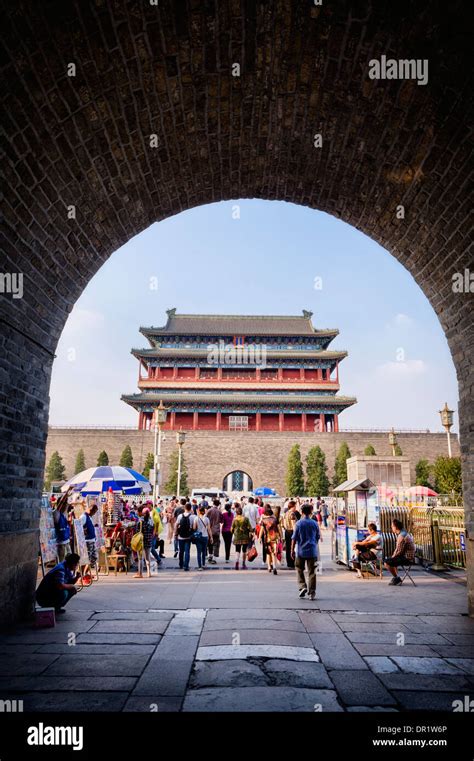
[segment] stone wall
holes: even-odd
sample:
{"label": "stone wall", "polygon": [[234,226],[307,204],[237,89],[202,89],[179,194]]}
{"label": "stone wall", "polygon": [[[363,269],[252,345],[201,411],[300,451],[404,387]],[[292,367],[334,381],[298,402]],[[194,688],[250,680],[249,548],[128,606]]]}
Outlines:
{"label": "stone wall", "polygon": [[[311,446],[320,445],[325,453],[329,474],[332,478],[337,451],[342,441],[347,441],[352,455],[362,455],[368,443],[373,445],[378,455],[390,456],[391,452],[387,433],[355,432],[325,433],[261,432],[222,432],[189,431],[186,436],[184,456],[188,471],[188,483],[190,488],[215,486],[222,487],[223,478],[232,470],[244,470],[252,478],[254,486],[267,485],[274,487],[281,494],[285,494],[285,479],[287,459],[290,448],[294,443],[300,444],[303,459]],[[108,453],[110,464],[118,464],[121,453],[126,445],[130,444],[134,459],[134,468],[141,470],[148,452],[153,451],[153,432],[128,429],[80,429],[50,427],[47,442],[47,463],[52,452],[57,450],[63,459],[67,477],[74,475],[75,458],[79,449],[84,449],[86,468],[96,465],[99,452],[103,449]],[[447,454],[446,434],[440,433],[399,433],[397,437],[404,456],[410,457],[412,484],[414,480],[416,462],[424,457],[431,462],[440,454]],[[176,432],[167,431],[162,447],[163,484],[168,476],[170,454],[176,446]],[[458,438],[453,435],[452,440],[454,453],[459,454]]]}

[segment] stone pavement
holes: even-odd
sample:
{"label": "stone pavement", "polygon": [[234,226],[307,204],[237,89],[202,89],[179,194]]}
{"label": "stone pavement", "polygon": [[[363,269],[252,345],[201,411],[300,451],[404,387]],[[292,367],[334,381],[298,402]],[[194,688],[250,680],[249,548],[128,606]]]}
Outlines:
{"label": "stone pavement", "polygon": [[276,577],[261,569],[259,560],[246,571],[235,571],[220,560],[218,565],[203,572],[180,572],[172,558],[153,578],[140,580],[124,575],[104,577],[74,598],[54,629],[35,630],[24,626],[0,636],[0,699],[24,699],[24,710],[197,711],[257,710],[288,711],[354,711],[453,710],[453,700],[474,699],[474,621],[466,617],[466,590],[460,573],[440,577],[417,568],[413,573],[417,586],[388,587],[388,578],[361,580],[329,560],[329,534],[325,532],[323,571],[319,576],[316,602],[298,598],[294,572],[283,569]]}

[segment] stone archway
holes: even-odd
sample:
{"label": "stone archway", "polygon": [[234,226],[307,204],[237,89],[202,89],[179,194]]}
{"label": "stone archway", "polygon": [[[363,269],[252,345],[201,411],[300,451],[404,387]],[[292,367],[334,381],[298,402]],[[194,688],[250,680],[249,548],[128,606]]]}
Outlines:
{"label": "stone archway", "polygon": [[[226,0],[196,4],[189,0],[160,0],[160,4],[88,2],[66,3],[2,0],[4,23],[4,119],[7,135],[4,170],[9,187],[5,210],[2,263],[4,293],[1,303],[2,336],[0,479],[0,583],[4,621],[25,613],[31,603],[36,571],[37,526],[47,428],[50,373],[57,341],[72,306],[93,274],[116,249],[147,226],[190,207],[218,200],[254,197],[291,201],[331,213],[360,229],[390,251],[414,276],[438,315],[451,349],[459,384],[459,415],[470,561],[470,596],[474,607],[473,537],[474,469],[474,351],[471,292],[453,292],[453,276],[469,269],[466,186],[470,113],[466,109],[469,65],[467,6],[457,0],[442,8],[433,1],[411,11],[391,0],[328,3],[252,0]],[[370,80],[369,61],[384,55],[399,59],[421,58],[429,60],[429,82],[421,86],[412,80]],[[14,277],[22,275],[23,296],[11,292]]]}
{"label": "stone archway", "polygon": [[241,469],[237,469],[228,473],[223,480],[223,490],[227,492],[238,491],[253,491],[253,480],[247,472]]}

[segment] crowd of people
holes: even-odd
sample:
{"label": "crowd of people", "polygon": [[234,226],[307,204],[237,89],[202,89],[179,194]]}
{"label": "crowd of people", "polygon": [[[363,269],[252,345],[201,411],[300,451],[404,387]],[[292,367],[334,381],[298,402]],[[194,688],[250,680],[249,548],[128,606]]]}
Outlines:
{"label": "crowd of people", "polygon": [[[204,571],[208,565],[216,565],[223,544],[224,563],[229,565],[234,547],[234,570],[246,570],[261,552],[261,561],[270,574],[277,575],[285,556],[286,568],[296,570],[299,597],[316,598],[316,573],[320,557],[318,544],[323,541],[322,527],[328,527],[330,511],[325,499],[305,500],[298,498],[287,499],[283,506],[251,496],[233,502],[203,497],[200,501],[184,497],[159,500],[155,507],[150,500],[137,505],[122,499],[120,518],[110,537],[115,552],[126,557],[128,552],[131,562],[136,565],[135,578],[152,577],[152,557],[158,571],[165,557],[164,533],[181,570],[190,571],[192,545],[196,548],[196,570]],[[56,503],[53,513],[59,563],[44,578],[37,591],[37,599],[40,606],[51,605],[59,612],[74,593],[79,559],[72,544],[71,517],[74,513],[65,493]],[[385,558],[385,566],[392,576],[391,585],[402,583],[396,568],[414,563],[415,548],[412,537],[406,532],[400,521],[394,520],[391,527],[398,538],[393,556]],[[380,563],[383,556],[382,538],[374,523],[369,523],[367,538],[353,544],[352,566],[360,577],[362,563]],[[81,569],[83,581],[97,562],[94,521],[97,505],[86,505],[80,517],[83,527],[90,564]],[[130,547],[124,547],[121,539],[122,523],[132,527]]]}

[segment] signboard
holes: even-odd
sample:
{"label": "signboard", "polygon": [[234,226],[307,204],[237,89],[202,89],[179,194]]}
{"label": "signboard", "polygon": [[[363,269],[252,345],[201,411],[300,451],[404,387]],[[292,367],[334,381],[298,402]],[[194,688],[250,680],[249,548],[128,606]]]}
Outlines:
{"label": "signboard", "polygon": [[461,550],[464,552],[466,551],[465,536],[465,534],[464,533],[460,533],[459,537]]}
{"label": "signboard", "polygon": [[82,523],[80,519],[74,519],[74,528],[76,540],[76,552],[80,558],[79,565],[85,565],[89,563],[89,557]]}
{"label": "signboard", "polygon": [[39,527],[40,531],[40,550],[43,563],[47,563],[53,561],[57,561],[57,554],[56,535],[52,511],[49,506],[47,498],[43,498],[40,510],[40,523]]}

